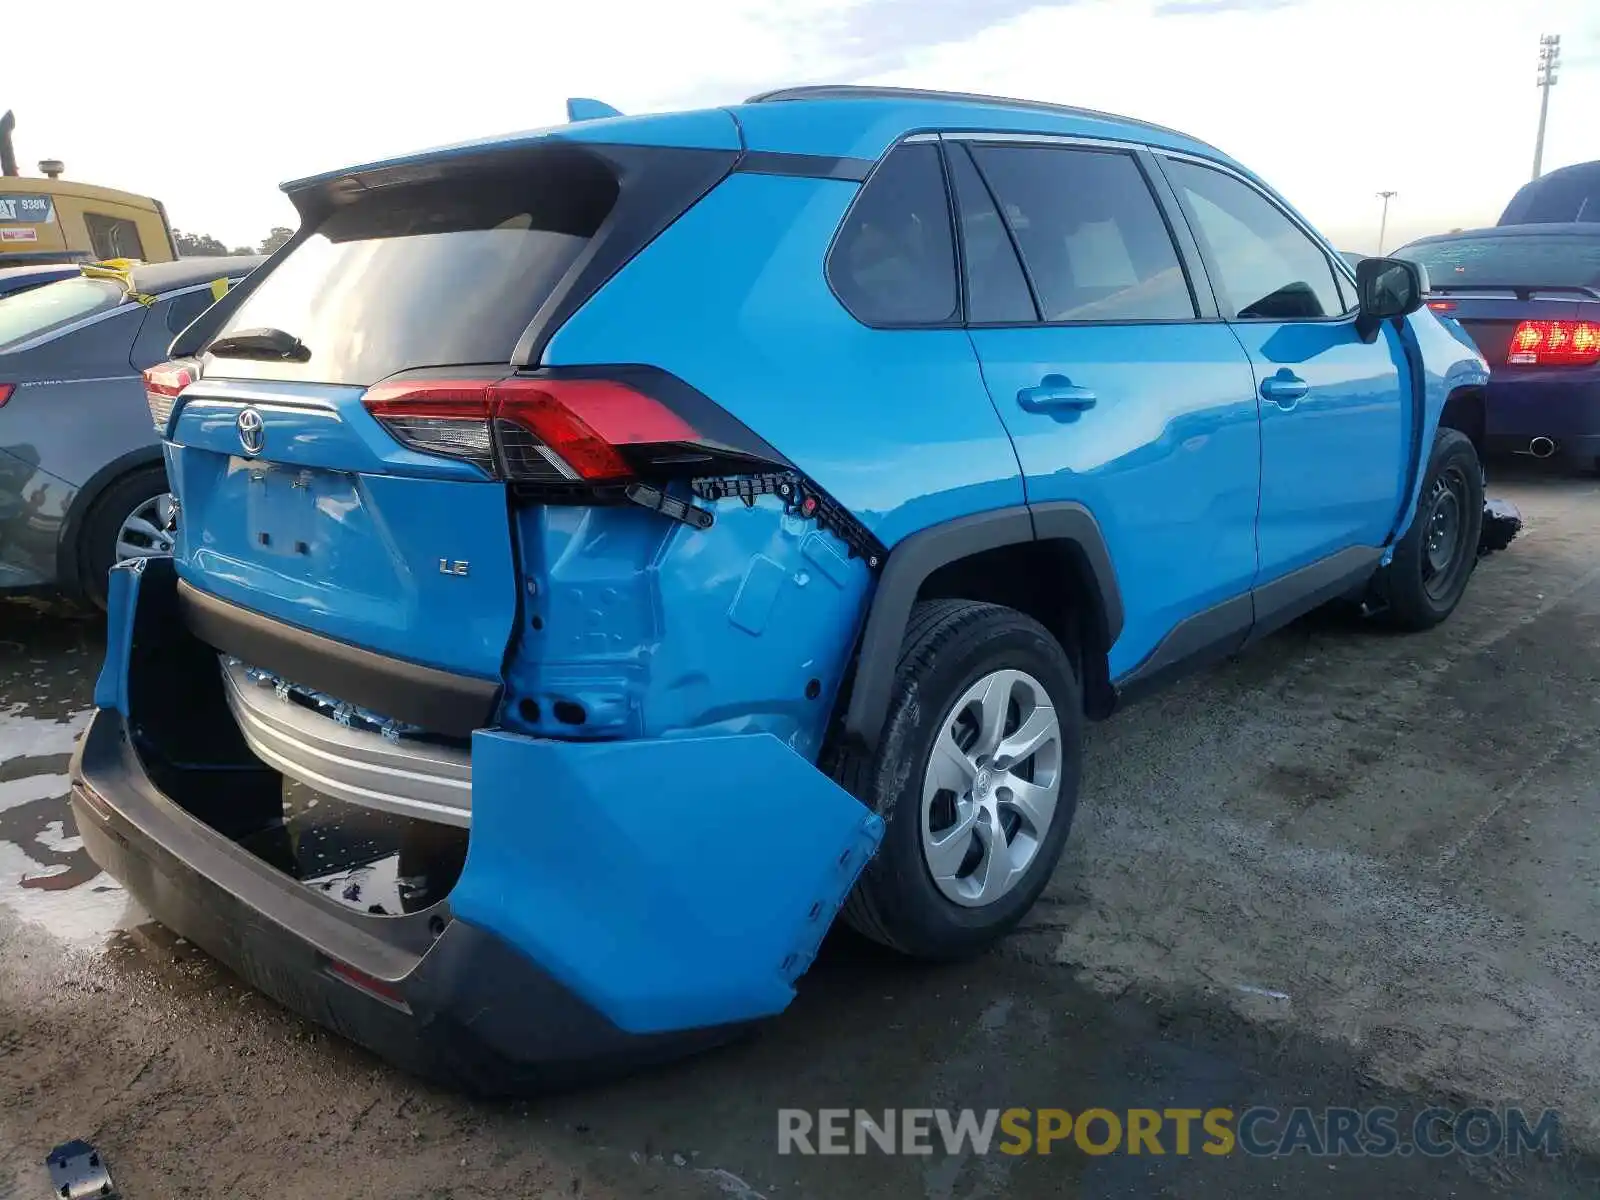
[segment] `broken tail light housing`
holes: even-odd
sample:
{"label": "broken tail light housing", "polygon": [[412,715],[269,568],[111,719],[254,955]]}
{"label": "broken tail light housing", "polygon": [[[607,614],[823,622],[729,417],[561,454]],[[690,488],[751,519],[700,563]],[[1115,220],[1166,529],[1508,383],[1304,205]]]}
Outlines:
{"label": "broken tail light housing", "polygon": [[735,419],[674,377],[649,369],[620,368],[609,373],[545,373],[494,378],[428,375],[392,378],[368,389],[362,404],[396,440],[413,450],[472,462],[491,477],[517,483],[587,488],[616,487],[787,465],[780,455]]}
{"label": "broken tail light housing", "polygon": [[1514,330],[1507,351],[1507,364],[1520,365],[1561,366],[1582,366],[1600,363],[1600,322],[1591,321],[1539,320],[1523,320]]}
{"label": "broken tail light housing", "polygon": [[747,426],[684,381],[652,366],[550,368],[534,373],[494,376],[432,370],[396,376],[370,387],[362,399],[367,410],[399,443],[419,452],[471,462],[490,478],[507,481],[516,496],[546,505],[633,503],[696,529],[710,528],[714,514],[697,504],[735,498],[750,506],[766,495],[775,497],[788,512],[814,521],[840,538],[852,557],[861,557],[875,570],[888,552],[871,532]]}
{"label": "broken tail light housing", "polygon": [[168,361],[144,370],[143,375],[146,397],[153,424],[158,434],[165,435],[176,400],[183,390],[198,380],[199,372],[196,363],[181,361]]}

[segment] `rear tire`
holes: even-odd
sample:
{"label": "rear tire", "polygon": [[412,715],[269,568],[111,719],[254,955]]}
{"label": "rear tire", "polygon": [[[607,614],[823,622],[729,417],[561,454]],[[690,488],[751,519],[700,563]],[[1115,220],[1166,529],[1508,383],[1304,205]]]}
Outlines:
{"label": "rear tire", "polygon": [[897,667],[893,701],[876,754],[843,756],[833,774],[844,786],[885,819],[883,845],[864,871],[844,909],[845,919],[863,935],[908,955],[931,960],[957,959],[982,952],[1017,925],[1049,881],[1069,832],[1077,798],[1081,757],[1082,703],[1080,683],[1066,653],[1044,627],[1026,615],[997,605],[961,600],[920,602],[912,612]]}
{"label": "rear tire", "polygon": [[1483,472],[1470,438],[1458,430],[1443,428],[1438,432],[1423,481],[1415,517],[1383,574],[1382,585],[1388,604],[1385,620],[1396,628],[1412,631],[1429,629],[1445,620],[1459,604],[1476,564],[1483,519]]}
{"label": "rear tire", "polygon": [[171,498],[165,468],[156,466],[137,469],[110,483],[95,500],[80,530],[77,548],[81,589],[85,597],[101,609],[105,609],[109,570],[121,559],[172,552],[172,529],[162,529],[163,515],[171,508],[160,503],[163,497]]}

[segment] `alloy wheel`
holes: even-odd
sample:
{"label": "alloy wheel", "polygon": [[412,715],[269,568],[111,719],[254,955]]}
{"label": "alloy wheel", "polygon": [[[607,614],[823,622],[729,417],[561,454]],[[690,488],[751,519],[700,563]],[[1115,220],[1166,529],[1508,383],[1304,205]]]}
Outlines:
{"label": "alloy wheel", "polygon": [[1025,672],[1006,669],[986,674],[967,689],[940,721],[924,779],[921,820],[923,855],[933,881],[946,898],[963,907],[982,907],[998,901],[1015,887],[1035,859],[1054,819],[1061,784],[1062,736],[1059,718],[1042,683]]}
{"label": "alloy wheel", "polygon": [[124,520],[119,528],[115,547],[114,562],[172,553],[174,544],[177,508],[174,498],[170,493],[161,493],[142,502]]}

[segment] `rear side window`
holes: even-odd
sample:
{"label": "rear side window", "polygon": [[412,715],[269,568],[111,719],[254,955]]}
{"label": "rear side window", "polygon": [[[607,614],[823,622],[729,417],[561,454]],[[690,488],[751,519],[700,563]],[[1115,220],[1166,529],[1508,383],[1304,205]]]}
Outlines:
{"label": "rear side window", "polygon": [[214,302],[210,287],[206,286],[174,296],[163,298],[147,312],[134,344],[133,357],[136,366],[143,367],[159,361],[167,356],[167,350],[174,337],[190,324]]}
{"label": "rear side window", "polygon": [[1229,307],[1241,319],[1290,320],[1341,316],[1346,307],[1335,282],[1332,265],[1320,247],[1278,207],[1252,187],[1220,171],[1176,160],[1167,163],[1168,173],[1193,222],[1195,236],[1207,250]]}
{"label": "rear side window", "polygon": [[954,245],[947,194],[938,147],[931,144],[903,145],[891,152],[866,183],[850,209],[828,258],[828,277],[839,299],[858,320],[874,326],[937,325],[957,319],[958,301]]}
{"label": "rear side window", "polygon": [[215,301],[211,288],[207,287],[175,297],[167,303],[165,318],[165,326],[170,334],[175,335],[180,332],[191,323]]}
{"label": "rear side window", "polygon": [[1011,237],[964,145],[950,144],[948,163],[959,215],[967,288],[967,320],[973,324],[995,323],[1012,324],[1037,322],[1038,316]]}
{"label": "rear side window", "polygon": [[80,278],[57,281],[25,292],[0,298],[0,351],[4,351],[31,339],[90,316],[116,308],[126,299],[126,291],[115,280]]}
{"label": "rear side window", "polygon": [[377,189],[330,214],[261,281],[214,337],[260,328],[281,330],[299,339],[310,355],[304,362],[258,361],[232,357],[214,359],[211,373],[366,386],[396,372],[418,367],[508,363],[520,337],[616,204],[619,186],[607,165],[586,153],[549,151],[528,158],[518,170],[464,172],[423,183]]}
{"label": "rear side window", "polygon": [[1046,322],[1087,322],[1194,319],[1197,314],[1178,252],[1146,182],[1132,156],[1124,153],[1041,147],[976,145],[971,152],[995,194],[1019,246]]}

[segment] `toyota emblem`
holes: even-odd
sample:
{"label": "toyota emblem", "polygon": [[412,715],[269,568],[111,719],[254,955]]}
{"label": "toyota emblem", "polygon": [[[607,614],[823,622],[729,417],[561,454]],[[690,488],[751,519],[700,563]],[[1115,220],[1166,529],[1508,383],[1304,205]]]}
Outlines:
{"label": "toyota emblem", "polygon": [[264,443],[264,421],[259,411],[253,407],[242,410],[235,421],[241,446],[247,454],[256,455],[262,450]]}

